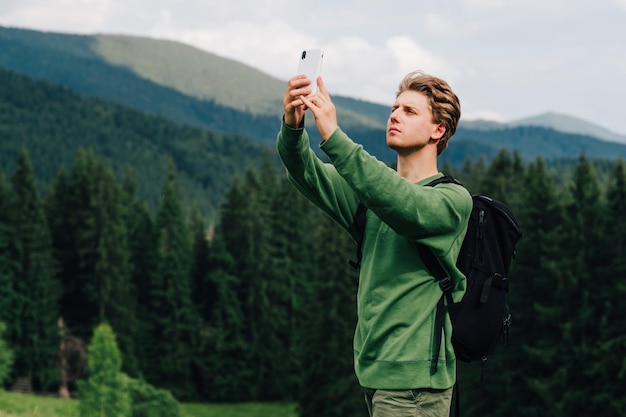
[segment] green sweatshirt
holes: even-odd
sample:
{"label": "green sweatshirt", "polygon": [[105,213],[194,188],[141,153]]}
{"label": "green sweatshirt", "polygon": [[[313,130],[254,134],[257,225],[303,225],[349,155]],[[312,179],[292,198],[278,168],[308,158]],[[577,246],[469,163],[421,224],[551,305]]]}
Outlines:
{"label": "green sweatshirt", "polygon": [[452,327],[447,314],[436,374],[430,371],[435,348],[434,329],[436,305],[443,293],[420,257],[414,242],[419,242],[431,248],[454,282],[453,298],[458,301],[465,291],[466,279],[456,267],[456,260],[462,244],[472,206],[471,196],[465,188],[454,184],[442,184],[432,187],[423,185],[443,174],[428,178],[414,184],[403,178],[386,165],[367,153],[360,145],[354,143],[339,127],[320,147],[332,163],[323,163],[310,148],[308,135],[305,129],[292,129],[283,123],[277,142],[278,152],[287,170],[289,179],[299,191],[330,216],[355,238],[354,214],[360,201],[368,208],[357,299],[357,322],[354,339],[355,372],[362,387],[377,389],[414,389],[423,388],[446,389],[455,384],[456,360],[450,339]]}

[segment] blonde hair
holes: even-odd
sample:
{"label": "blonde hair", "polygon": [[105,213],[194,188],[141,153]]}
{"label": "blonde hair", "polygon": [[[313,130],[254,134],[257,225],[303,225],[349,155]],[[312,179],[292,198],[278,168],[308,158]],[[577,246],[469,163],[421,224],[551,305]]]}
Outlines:
{"label": "blonde hair", "polygon": [[406,75],[400,83],[396,98],[403,92],[408,90],[420,92],[428,98],[431,110],[433,123],[443,124],[445,128],[445,132],[437,144],[437,154],[439,155],[446,149],[450,137],[455,133],[461,114],[460,101],[447,82],[439,78],[426,74],[421,71],[415,71]]}

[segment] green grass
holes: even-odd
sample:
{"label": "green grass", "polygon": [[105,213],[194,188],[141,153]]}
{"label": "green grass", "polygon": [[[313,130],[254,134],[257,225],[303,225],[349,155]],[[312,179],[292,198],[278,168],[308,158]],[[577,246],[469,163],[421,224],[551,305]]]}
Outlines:
{"label": "green grass", "polygon": [[[69,400],[53,397],[11,393],[0,390],[0,417],[79,417],[78,400]],[[256,403],[223,404],[193,403],[181,404],[181,411],[182,417],[297,417],[296,405],[292,403]]]}
{"label": "green grass", "polygon": [[11,393],[0,390],[0,417],[78,417],[78,402],[74,400],[68,400],[52,397],[23,394]]}
{"label": "green grass", "polygon": [[182,417],[297,417],[296,409],[296,405],[291,403],[250,403],[228,404],[195,404],[181,404]]}

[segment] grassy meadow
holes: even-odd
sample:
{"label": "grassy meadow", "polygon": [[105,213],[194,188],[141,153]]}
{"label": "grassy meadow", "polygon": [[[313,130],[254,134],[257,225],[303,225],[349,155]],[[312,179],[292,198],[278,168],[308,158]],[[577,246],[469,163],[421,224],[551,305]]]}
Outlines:
{"label": "grassy meadow", "polygon": [[[69,400],[52,397],[12,393],[0,390],[0,417],[79,417],[78,400]],[[190,403],[181,405],[181,417],[297,417],[296,405],[292,403],[251,403],[229,404],[210,404]]]}

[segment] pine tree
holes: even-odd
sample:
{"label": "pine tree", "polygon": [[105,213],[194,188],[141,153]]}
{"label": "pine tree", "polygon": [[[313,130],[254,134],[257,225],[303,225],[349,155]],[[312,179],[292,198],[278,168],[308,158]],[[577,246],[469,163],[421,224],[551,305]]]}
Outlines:
{"label": "pine tree", "polygon": [[125,372],[132,376],[140,374],[142,369],[147,369],[151,366],[144,360],[150,357],[150,350],[153,344],[149,327],[152,316],[150,309],[150,293],[157,262],[157,254],[156,235],[154,221],[146,203],[137,198],[137,183],[131,170],[126,171],[126,176],[123,186],[122,205],[124,209],[123,214],[125,226],[127,231],[132,283],[134,290],[137,322],[136,341],[135,345],[136,358],[135,362],[126,357],[123,364]]}
{"label": "pine tree", "polygon": [[122,190],[117,181],[112,171],[101,159],[97,166],[98,182],[97,209],[95,213],[98,227],[97,236],[98,241],[94,261],[94,287],[86,289],[88,293],[98,294],[93,300],[98,306],[98,322],[108,322],[115,331],[124,360],[129,363],[127,367],[134,375],[137,371],[135,352],[135,337],[137,333],[137,326],[135,296],[130,261],[130,253],[124,214],[122,206],[123,200]]}
{"label": "pine tree", "polygon": [[184,215],[173,163],[169,162],[167,178],[163,188],[162,197],[157,213],[156,222],[157,260],[153,283],[151,283],[149,304],[151,319],[148,328],[153,351],[146,353],[149,357],[143,370],[149,382],[157,386],[171,390],[178,399],[189,399],[195,396],[191,375],[192,364],[197,352],[197,335],[199,324],[192,300],[191,287],[191,274],[192,258],[190,237]]}
{"label": "pine tree", "polygon": [[626,211],[626,163],[620,159],[616,164],[607,188],[607,218],[602,245],[603,251],[607,257],[607,262],[596,269],[593,277],[598,295],[595,304],[596,340],[590,353],[591,361],[585,364],[584,376],[593,381],[588,407],[589,413],[600,413],[607,416],[626,416],[626,399],[622,394],[621,387],[625,385],[626,377],[626,362],[615,358],[622,358],[626,348],[626,302],[626,284],[621,280],[613,277],[626,277],[626,220],[623,215]]}
{"label": "pine tree", "polygon": [[18,158],[17,169],[12,178],[14,197],[12,208],[14,224],[12,244],[17,265],[13,285],[14,290],[13,319],[9,324],[9,340],[15,351],[15,371],[17,375],[31,377],[36,388],[47,389],[59,380],[54,364],[60,341],[58,325],[60,287],[55,275],[57,266],[53,256],[51,238],[42,203],[38,195],[35,177],[27,150],[23,147]]}
{"label": "pine tree", "polygon": [[247,390],[251,380],[252,371],[246,360],[248,345],[245,339],[245,331],[246,324],[238,291],[241,284],[239,278],[232,274],[234,267],[234,259],[228,252],[219,227],[211,243],[209,257],[210,269],[209,280],[215,288],[215,302],[207,319],[204,324],[204,330],[200,339],[200,359],[196,364],[200,372],[197,382],[202,398],[211,401],[224,401],[228,402],[249,400]]}
{"label": "pine tree", "polygon": [[251,399],[260,400],[262,395],[260,382],[268,369],[268,363],[264,347],[260,346],[263,335],[268,330],[264,322],[264,310],[269,308],[263,287],[267,285],[263,269],[267,261],[267,254],[264,247],[267,243],[267,224],[263,221],[269,218],[268,205],[257,188],[261,186],[257,171],[249,169],[242,183],[235,182],[227,196],[225,213],[222,218],[221,231],[225,240],[227,249],[233,258],[235,267],[232,273],[237,279],[239,284],[236,291],[245,324],[242,329],[246,346],[245,355],[241,363],[255,363],[255,367],[251,369],[242,368],[242,377],[248,378],[249,394]]}
{"label": "pine tree", "polygon": [[79,383],[79,392],[80,398],[79,409],[81,417],[126,417],[131,415],[131,400],[126,388],[123,377],[121,373],[122,361],[113,330],[108,324],[103,323],[96,327],[94,334],[88,349],[88,379]]}
{"label": "pine tree", "polygon": [[252,239],[248,248],[252,269],[242,276],[244,285],[244,312],[248,326],[251,348],[250,352],[252,361],[258,365],[254,369],[256,374],[254,383],[257,388],[258,398],[262,400],[277,400],[289,398],[293,387],[289,385],[292,372],[289,361],[291,342],[289,327],[290,297],[288,293],[290,287],[289,278],[278,269],[274,258],[276,245],[281,243],[275,233],[274,225],[281,220],[282,210],[273,213],[272,203],[278,186],[276,171],[267,159],[257,172],[250,170],[247,175],[244,191],[248,202],[243,211],[251,217],[249,223],[252,228],[247,230]]}
{"label": "pine tree", "polygon": [[246,269],[241,264],[241,254],[244,249],[238,250],[239,244],[246,235],[239,230],[244,219],[238,216],[238,208],[242,207],[245,201],[239,180],[235,177],[221,207],[222,215],[220,223],[216,229],[214,238],[211,243],[209,256],[210,264],[210,281],[215,285],[216,291],[215,304],[207,323],[208,335],[202,338],[202,348],[206,353],[202,362],[204,369],[203,375],[211,375],[211,378],[205,378],[202,382],[203,397],[212,400],[234,402],[252,398],[248,390],[253,380],[253,372],[248,364],[249,340],[246,332],[247,322],[244,314],[243,299],[241,292],[242,283],[241,272]]}

